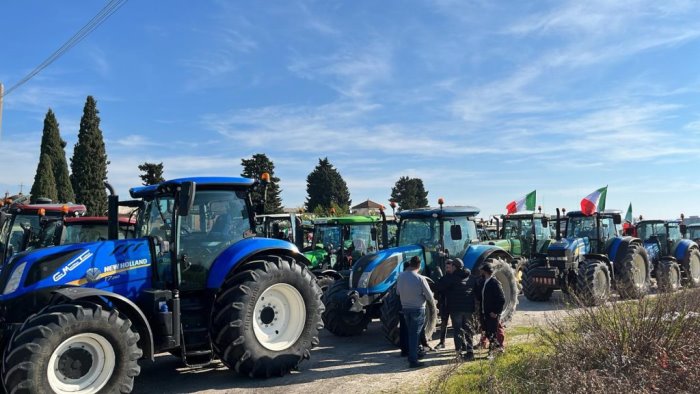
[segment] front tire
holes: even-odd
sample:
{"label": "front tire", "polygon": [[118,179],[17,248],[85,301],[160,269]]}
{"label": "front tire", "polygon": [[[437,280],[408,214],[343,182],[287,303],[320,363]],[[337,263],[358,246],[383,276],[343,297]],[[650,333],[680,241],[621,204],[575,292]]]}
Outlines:
{"label": "front tire", "polygon": [[[384,299],[380,308],[380,319],[382,324],[382,328],[385,337],[388,341],[397,346],[400,344],[400,330],[399,323],[400,319],[399,314],[402,308],[399,296],[396,290],[396,284],[389,291],[387,295]],[[432,337],[437,327],[437,318],[438,314],[436,309],[434,303],[426,303],[425,331],[426,337],[429,341]]]}
{"label": "front tire", "polygon": [[349,285],[348,280],[343,279],[334,282],[321,297],[325,306],[325,310],[322,316],[326,328],[334,334],[338,336],[353,336],[361,334],[367,327],[371,320],[370,316],[365,311],[361,312],[352,312],[346,309],[347,296],[349,289]]}
{"label": "front tire", "polygon": [[628,246],[627,253],[619,265],[617,270],[616,287],[621,298],[628,299],[636,299],[641,298],[648,294],[650,286],[650,266],[648,256],[644,247],[638,244],[632,244]]}
{"label": "front tire", "polygon": [[581,266],[577,278],[577,296],[583,304],[590,306],[595,306],[603,304],[610,298],[611,292],[611,281],[609,269],[604,263],[596,260],[585,260]]}
{"label": "front tire", "polygon": [[97,304],[86,303],[81,305],[67,304],[49,306],[27,320],[15,334],[4,355],[3,380],[8,393],[73,393],[84,394],[100,392],[119,393],[132,392],[134,379],[141,371],[137,361],[143,354],[138,346],[139,334],[132,330],[130,320],[114,309],[108,310]]}
{"label": "front tire", "polygon": [[679,265],[676,261],[670,260],[661,260],[658,264],[656,270],[656,275],[657,285],[660,292],[673,292],[678,291],[681,287],[681,270]]}
{"label": "front tire", "polygon": [[693,248],[689,250],[685,259],[682,263],[682,268],[684,275],[684,284],[689,287],[693,288],[700,287],[700,252],[697,248]]}
{"label": "front tire", "polygon": [[486,260],[486,263],[490,263],[494,269],[493,276],[501,283],[505,298],[505,304],[501,316],[501,321],[504,323],[510,321],[514,314],[517,306],[519,293],[517,280],[514,272],[510,265],[502,257],[491,257]]}
{"label": "front tire", "polygon": [[212,326],[211,330],[214,352],[227,367],[242,375],[266,378],[275,375],[282,376],[298,366],[301,361],[310,357],[310,349],[318,344],[318,331],[323,327],[320,316],[323,306],[320,301],[321,291],[314,276],[308,269],[291,257],[283,256],[265,256],[247,263],[243,270],[227,278],[216,296],[212,312]]}

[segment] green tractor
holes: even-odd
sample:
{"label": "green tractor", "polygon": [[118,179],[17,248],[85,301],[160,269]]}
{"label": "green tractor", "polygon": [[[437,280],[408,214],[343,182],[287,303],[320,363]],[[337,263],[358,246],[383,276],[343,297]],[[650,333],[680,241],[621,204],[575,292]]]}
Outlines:
{"label": "green tractor", "polygon": [[500,219],[496,217],[497,232],[499,235],[499,239],[493,239],[483,242],[485,244],[495,245],[509,252],[513,257],[511,264],[519,278],[522,269],[527,263],[538,255],[546,255],[549,244],[552,238],[549,226],[549,219],[547,215],[541,213],[527,212],[518,213],[502,215]]}
{"label": "green tractor", "polygon": [[304,249],[304,254],[310,263],[310,268],[317,277],[319,284],[324,291],[334,282],[348,275],[353,263],[363,256],[385,248],[389,246],[389,228],[392,224],[387,222],[382,211],[382,216],[346,216],[314,219],[313,244]]}
{"label": "green tractor", "polygon": [[304,249],[304,237],[303,222],[300,216],[293,213],[272,214],[256,215],[255,219],[256,227],[256,235],[261,237],[270,238],[274,238],[288,241],[295,244],[300,249]]}

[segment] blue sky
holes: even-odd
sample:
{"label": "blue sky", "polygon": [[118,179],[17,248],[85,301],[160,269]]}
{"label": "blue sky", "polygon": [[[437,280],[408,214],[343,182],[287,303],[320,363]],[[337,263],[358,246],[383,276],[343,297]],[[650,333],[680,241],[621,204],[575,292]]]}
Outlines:
{"label": "blue sky", "polygon": [[[240,174],[240,158],[264,152],[275,162],[286,207],[302,206],[306,196],[306,177],[322,157],[328,157],[347,181],[355,204],[368,198],[386,204],[395,181],[402,175],[423,178],[432,205],[442,195],[448,204],[469,204],[481,207],[483,214],[504,213],[506,204],[536,188],[539,202],[550,213],[556,207],[577,208],[581,198],[601,186],[609,185],[607,207],[625,210],[631,200],[635,213],[651,218],[699,214],[700,122],[700,3],[693,1],[369,1],[129,1],[103,25],[39,75],[5,98],[0,158],[0,190],[16,191],[19,184],[30,185],[36,169],[43,118],[49,106],[55,111],[71,157],[86,95],[93,95],[98,103],[110,164],[108,177],[122,195],[139,183],[137,165],[145,161],[164,162],[166,177]],[[40,63],[96,14],[107,1],[38,2],[0,2],[0,81],[9,87]]]}

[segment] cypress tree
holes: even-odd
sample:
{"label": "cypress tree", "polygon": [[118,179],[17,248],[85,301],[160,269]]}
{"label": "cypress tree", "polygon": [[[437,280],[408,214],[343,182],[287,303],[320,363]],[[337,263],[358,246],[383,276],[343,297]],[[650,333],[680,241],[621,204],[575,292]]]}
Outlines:
{"label": "cypress tree", "polygon": [[[242,159],[241,162],[243,169],[240,176],[255,179],[259,178],[264,171],[270,174],[270,183],[268,186],[265,204],[265,214],[279,213],[283,212],[282,200],[280,195],[281,191],[279,185],[280,179],[274,176],[274,163],[264,154],[260,153],[255,155],[250,159]],[[261,193],[256,190],[252,190],[251,195],[254,202],[260,201],[262,197]]]}
{"label": "cypress tree", "polygon": [[107,193],[104,185],[107,175],[107,157],[102,132],[99,126],[100,120],[96,106],[96,102],[92,96],[88,96],[81,119],[77,142],[74,148],[74,152],[71,162],[71,179],[75,193],[77,202],[84,204],[87,208],[87,215],[103,215],[107,208]]}
{"label": "cypress tree", "polygon": [[53,201],[55,201],[57,197],[56,184],[54,177],[50,157],[45,153],[40,155],[40,157],[34,181],[31,190],[31,202],[35,203],[38,198],[49,198]]}
{"label": "cypress tree", "polygon": [[318,207],[325,211],[330,211],[331,206],[335,208],[337,214],[348,212],[351,203],[349,190],[346,183],[340,174],[332,165],[327,158],[319,159],[319,163],[307,177],[307,194],[306,209],[310,212],[316,212]]}
{"label": "cypress tree", "polygon": [[55,180],[55,188],[57,193],[56,202],[71,202],[75,201],[75,197],[69,174],[65,151],[66,142],[60,137],[59,125],[53,112],[50,108],[45,115],[40,155],[47,154],[51,162],[51,166],[53,170],[53,176]]}

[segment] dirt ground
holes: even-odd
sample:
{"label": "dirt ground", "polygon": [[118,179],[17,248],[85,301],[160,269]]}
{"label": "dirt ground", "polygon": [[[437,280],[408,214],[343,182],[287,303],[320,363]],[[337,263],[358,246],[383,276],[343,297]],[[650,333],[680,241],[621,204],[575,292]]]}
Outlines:
{"label": "dirt ground", "polygon": [[[428,353],[424,359],[426,367],[418,369],[408,369],[406,359],[399,356],[399,350],[391,345],[383,338],[379,321],[373,321],[363,335],[356,337],[337,337],[325,330],[320,334],[321,345],[313,350],[311,359],[301,363],[299,371],[283,377],[260,380],[239,377],[220,364],[205,368],[195,369],[182,368],[179,359],[169,355],[159,355],[154,362],[143,362],[140,376],[136,378],[135,393],[253,393],[258,392],[291,394],[319,392],[328,393],[345,393],[412,392],[420,388],[428,388],[432,379],[438,379],[441,372],[450,367],[454,361],[453,342],[448,331],[447,349]],[[516,314],[508,325],[508,329],[544,324],[548,318],[555,318],[563,313],[562,296],[556,291],[551,301],[544,303],[530,302],[521,296]],[[434,339],[430,345],[438,344]]]}

